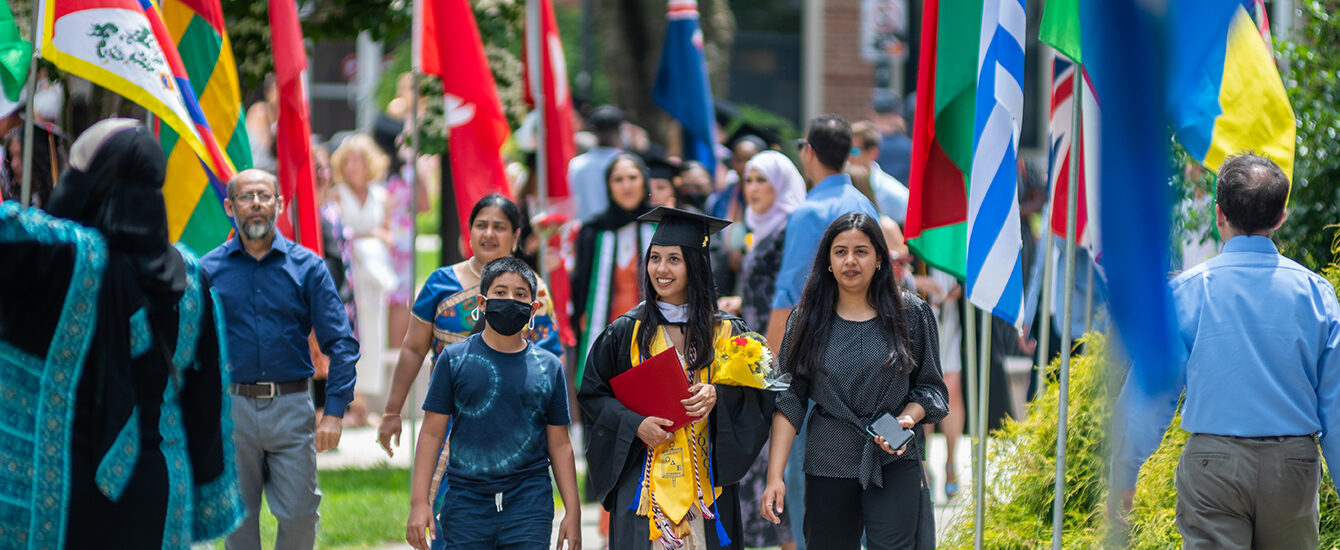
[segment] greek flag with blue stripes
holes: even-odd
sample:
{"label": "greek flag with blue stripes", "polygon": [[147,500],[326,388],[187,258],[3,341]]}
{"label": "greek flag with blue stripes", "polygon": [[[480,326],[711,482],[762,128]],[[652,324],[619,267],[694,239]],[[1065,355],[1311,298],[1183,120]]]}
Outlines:
{"label": "greek flag with blue stripes", "polygon": [[1025,14],[1024,0],[986,0],[984,4],[980,38],[974,133],[974,150],[970,177],[968,214],[967,289],[970,302],[1012,323],[1019,323],[1023,296],[1020,217],[1017,196],[1017,157],[1023,105]]}

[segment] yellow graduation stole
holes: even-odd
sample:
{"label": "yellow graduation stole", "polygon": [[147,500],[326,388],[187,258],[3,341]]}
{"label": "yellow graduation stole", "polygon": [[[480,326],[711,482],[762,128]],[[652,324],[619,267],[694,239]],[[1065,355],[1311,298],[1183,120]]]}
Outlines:
{"label": "yellow graduation stole", "polygon": [[[671,441],[648,450],[635,505],[636,514],[649,519],[650,540],[660,540],[666,548],[679,548],[682,544],[682,538],[690,531],[689,522],[696,507],[707,521],[716,518],[711,508],[721,489],[713,486],[710,465],[711,442],[706,424],[693,423],[676,430]],[[670,347],[663,331],[658,331],[653,340],[649,356],[654,356]],[[630,356],[631,363],[635,365],[642,362],[636,336],[641,321],[635,321]],[[716,340],[731,337],[732,327],[730,321],[723,321],[718,324]],[[714,347],[705,353],[714,353]],[[711,488],[704,493],[703,486]]]}

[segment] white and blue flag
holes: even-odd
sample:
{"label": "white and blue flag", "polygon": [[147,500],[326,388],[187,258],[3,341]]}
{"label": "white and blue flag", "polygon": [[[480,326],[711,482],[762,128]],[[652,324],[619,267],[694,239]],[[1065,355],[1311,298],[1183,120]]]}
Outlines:
{"label": "white and blue flag", "polygon": [[1017,196],[1017,158],[1023,106],[1025,11],[1023,0],[986,0],[983,9],[980,40],[974,133],[974,150],[969,184],[968,225],[968,243],[966,273],[968,298],[975,305],[1015,324],[1020,321],[1023,296],[1020,217]]}

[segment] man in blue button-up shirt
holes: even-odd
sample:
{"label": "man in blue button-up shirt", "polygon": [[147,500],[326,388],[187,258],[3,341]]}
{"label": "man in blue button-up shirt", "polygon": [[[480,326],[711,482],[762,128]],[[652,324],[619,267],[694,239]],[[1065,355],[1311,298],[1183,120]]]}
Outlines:
{"label": "man in blue button-up shirt", "polygon": [[[337,447],[340,438],[342,416],[353,395],[358,348],[328,269],[321,257],[280,235],[274,228],[282,207],[275,176],[260,170],[245,170],[230,180],[224,208],[241,229],[238,235],[207,254],[201,262],[211,279],[225,313],[233,397],[231,402],[239,480],[247,510],[246,520],[226,541],[227,550],[260,550],[258,523],[262,489],[268,494],[269,507],[279,522],[275,550],[313,548],[321,493],[317,490],[316,453]],[[321,350],[331,358],[324,415],[317,428],[309,381],[314,372],[307,337],[313,331]]]}
{"label": "man in blue button-up shirt", "polygon": [[1185,387],[1182,427],[1191,433],[1176,471],[1177,520],[1186,548],[1316,548],[1318,544],[1318,492],[1321,472],[1317,441],[1333,473],[1340,469],[1340,439],[1331,428],[1340,427],[1340,310],[1334,287],[1323,278],[1278,253],[1269,235],[1284,222],[1288,180],[1278,166],[1263,157],[1247,154],[1231,157],[1221,168],[1216,208],[1217,226],[1226,243],[1220,255],[1180,275],[1170,283],[1176,315],[1176,384],[1171,388],[1144,389],[1130,377],[1120,397],[1111,487],[1122,511],[1129,511],[1139,468],[1160,443]]}

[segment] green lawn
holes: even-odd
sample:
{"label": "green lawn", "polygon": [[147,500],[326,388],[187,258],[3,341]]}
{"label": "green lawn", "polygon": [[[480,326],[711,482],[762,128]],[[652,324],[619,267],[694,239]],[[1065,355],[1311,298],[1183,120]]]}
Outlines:
{"label": "green lawn", "polygon": [[[383,546],[403,541],[408,510],[409,469],[381,466],[365,469],[323,470],[319,472],[319,486],[323,495],[320,507],[321,516],[316,547],[323,549],[355,549]],[[263,547],[272,549],[276,532],[276,521],[267,508],[261,514],[261,538]],[[212,546],[217,549],[223,549],[222,541],[218,541]]]}

